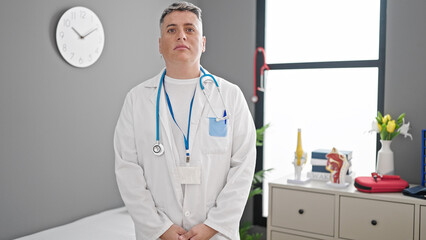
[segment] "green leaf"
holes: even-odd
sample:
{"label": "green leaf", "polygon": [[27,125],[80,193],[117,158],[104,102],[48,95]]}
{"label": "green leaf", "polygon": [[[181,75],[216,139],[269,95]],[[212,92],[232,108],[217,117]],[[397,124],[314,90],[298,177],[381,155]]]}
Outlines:
{"label": "green leaf", "polygon": [[263,237],[263,233],[249,233],[249,232],[252,228],[252,224],[249,222],[244,222],[240,227],[239,231],[240,235],[240,240],[259,240]]}
{"label": "green leaf", "polygon": [[386,127],[387,127],[386,124],[382,124],[382,126],[381,124],[382,128],[380,132],[381,139],[384,140],[388,140],[387,137],[388,133]]}
{"label": "green leaf", "polygon": [[248,231],[252,228],[252,224],[249,222],[245,222],[240,226],[239,231],[241,240],[242,239],[247,239],[248,233]]}
{"label": "green leaf", "polygon": [[404,113],[402,113],[398,118],[397,122],[398,120],[398,122],[401,121],[401,123],[406,114]]}
{"label": "green leaf", "polygon": [[380,120],[381,123],[383,118],[383,117],[381,113],[380,112],[379,110],[377,115]]}
{"label": "green leaf", "polygon": [[264,133],[267,128],[269,128],[270,124],[269,123],[260,128],[256,130],[256,146],[263,146]]}
{"label": "green leaf", "polygon": [[253,183],[253,184],[257,184],[262,183],[265,177],[266,172],[272,171],[273,170],[271,167],[270,169],[266,169],[262,170],[259,171],[254,174]]}
{"label": "green leaf", "polygon": [[256,240],[260,240],[263,236],[263,234],[261,233],[255,233],[254,236],[254,238],[252,239]]}
{"label": "green leaf", "polygon": [[395,137],[400,134],[398,131],[394,131],[393,134],[392,132],[389,140],[391,140]]}
{"label": "green leaf", "polygon": [[382,124],[382,120],[378,117],[376,117],[377,122],[380,124]]}
{"label": "green leaf", "polygon": [[260,187],[257,187],[250,191],[248,199],[249,198],[250,198],[256,195],[260,195],[263,191]]}

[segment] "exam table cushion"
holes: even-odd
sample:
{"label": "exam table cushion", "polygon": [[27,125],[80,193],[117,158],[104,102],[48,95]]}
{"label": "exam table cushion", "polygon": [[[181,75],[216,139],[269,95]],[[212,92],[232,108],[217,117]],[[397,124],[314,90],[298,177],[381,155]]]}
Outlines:
{"label": "exam table cushion", "polygon": [[115,240],[134,240],[136,239],[135,235],[134,224],[125,207],[124,207],[101,212],[101,213],[89,216],[68,224],[53,228],[17,239],[18,240],[59,240],[57,239],[66,240]]}

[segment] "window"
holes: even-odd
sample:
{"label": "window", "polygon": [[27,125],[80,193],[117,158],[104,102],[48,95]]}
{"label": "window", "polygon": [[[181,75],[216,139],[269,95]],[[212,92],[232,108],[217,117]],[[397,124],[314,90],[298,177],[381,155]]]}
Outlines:
{"label": "window", "polygon": [[[265,134],[263,150],[259,148],[257,170],[273,168],[263,185],[263,197],[255,198],[254,209],[254,224],[265,225],[267,213],[268,193],[268,181],[294,173],[292,162],[297,141],[297,129],[302,128],[302,147],[308,154],[308,163],[304,170],[310,169],[310,150],[335,147],[340,150],[353,150],[352,170],[357,175],[370,174],[375,168],[376,149],[377,143],[376,135],[367,133],[378,110],[383,110],[385,25],[386,0],[257,0],[257,45],[266,49],[266,62],[271,70],[266,73],[264,93],[259,93],[259,100],[256,106],[256,126],[260,127],[268,123],[272,124]],[[262,64],[258,57],[257,73]]]}

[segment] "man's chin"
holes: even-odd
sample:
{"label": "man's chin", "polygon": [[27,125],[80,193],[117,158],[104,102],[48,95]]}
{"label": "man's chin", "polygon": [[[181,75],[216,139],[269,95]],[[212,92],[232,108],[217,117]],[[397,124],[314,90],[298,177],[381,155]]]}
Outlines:
{"label": "man's chin", "polygon": [[192,57],[191,57],[184,55],[180,55],[182,56],[177,56],[171,60],[173,61],[171,62],[183,64],[186,63],[191,63],[195,62],[195,59]]}

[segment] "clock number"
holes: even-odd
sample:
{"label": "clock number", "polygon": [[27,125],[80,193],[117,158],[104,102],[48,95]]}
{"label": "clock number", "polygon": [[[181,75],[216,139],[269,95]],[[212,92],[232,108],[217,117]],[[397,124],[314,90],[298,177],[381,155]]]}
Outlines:
{"label": "clock number", "polygon": [[76,12],[71,12],[71,19],[74,19],[75,21],[76,17]]}
{"label": "clock number", "polygon": [[74,54],[75,56],[74,52],[69,53],[71,54],[70,60],[71,59],[74,57]]}
{"label": "clock number", "polygon": [[91,54],[89,54],[88,59],[89,63],[90,62],[93,60]]}
{"label": "clock number", "polygon": [[66,27],[70,27],[71,22],[69,21],[71,20],[68,19],[64,20],[64,26]]}
{"label": "clock number", "polygon": [[80,18],[84,19],[86,15],[86,12],[84,11],[80,11]]}
{"label": "clock number", "polygon": [[96,48],[95,53],[99,54],[97,53],[99,53],[99,48]]}
{"label": "clock number", "polygon": [[61,38],[64,38],[64,32],[61,31],[59,35],[60,35]]}
{"label": "clock number", "polygon": [[83,59],[81,57],[79,60],[79,64],[83,64]]}
{"label": "clock number", "polygon": [[64,43],[62,48],[65,53],[67,50],[67,45],[65,44]]}

